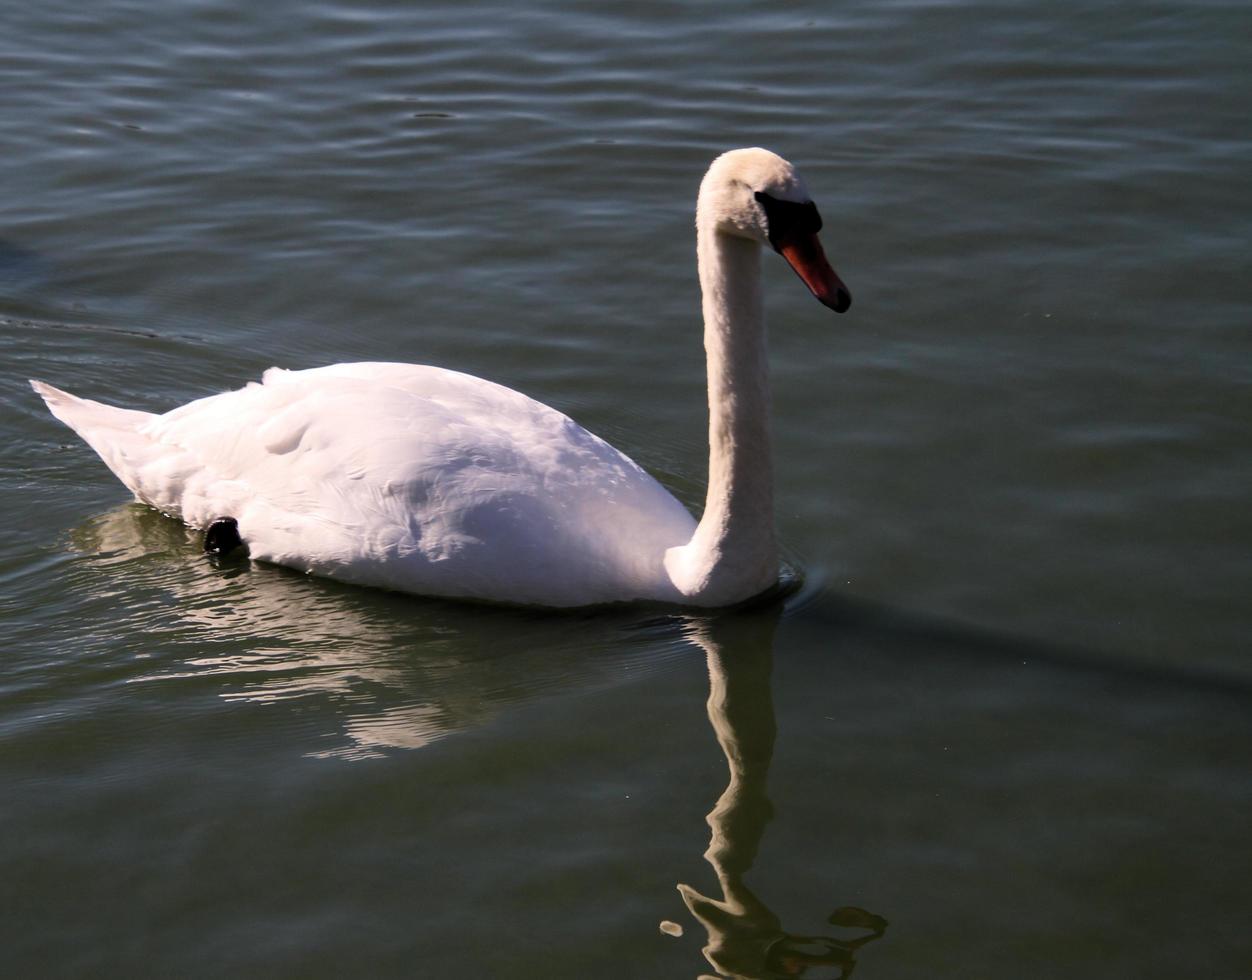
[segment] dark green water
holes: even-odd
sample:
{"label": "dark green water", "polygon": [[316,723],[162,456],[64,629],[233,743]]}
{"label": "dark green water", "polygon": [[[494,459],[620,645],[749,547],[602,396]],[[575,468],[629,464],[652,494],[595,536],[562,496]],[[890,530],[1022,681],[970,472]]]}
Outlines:
{"label": "dark green water", "polygon": [[[0,602],[7,640],[0,677],[0,973],[17,977],[697,977],[912,977],[1241,978],[1252,972],[1248,920],[1252,588],[1252,269],[1252,63],[1245,3],[900,3],[419,7],[401,4],[102,3],[9,5],[0,10],[0,517]],[[691,212],[702,169],[723,148],[771,146],[800,166],[824,214],[826,247],[857,300],[850,314],[831,319],[777,262],[768,263],[779,532],[806,585],[786,602],[754,613],[693,618],[649,608],[560,615],[470,607],[351,589],[262,566],[207,561],[189,531],[138,506],[24,385],[30,376],[103,400],[158,411],[256,377],[265,368],[384,358],[440,364],[503,381],[560,408],[638,459],[687,502],[702,499],[705,415]]]}

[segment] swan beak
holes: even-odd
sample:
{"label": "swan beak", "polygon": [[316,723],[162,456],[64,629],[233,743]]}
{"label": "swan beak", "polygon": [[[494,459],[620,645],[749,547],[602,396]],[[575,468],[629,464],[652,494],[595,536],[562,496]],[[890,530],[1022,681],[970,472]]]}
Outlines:
{"label": "swan beak", "polygon": [[839,313],[845,312],[851,305],[850,292],[827,260],[817,235],[812,233],[799,235],[777,246],[778,251],[821,303]]}

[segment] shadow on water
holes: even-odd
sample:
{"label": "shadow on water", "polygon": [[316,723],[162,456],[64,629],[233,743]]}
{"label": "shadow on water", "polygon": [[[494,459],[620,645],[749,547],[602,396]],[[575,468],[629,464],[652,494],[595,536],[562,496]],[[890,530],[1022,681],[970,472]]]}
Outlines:
{"label": "shadow on water", "polygon": [[1193,666],[1180,659],[1163,665],[1136,658],[1133,654],[1114,655],[1100,648],[1085,646],[1079,641],[1051,642],[1000,632],[968,623],[824,591],[801,599],[804,607],[789,609],[789,614],[802,615],[807,622],[837,631],[846,641],[867,640],[888,643],[898,649],[924,652],[926,656],[985,660],[1000,664],[1014,662],[1051,667],[1063,672],[1112,678],[1155,688],[1184,689],[1240,697],[1252,697],[1252,676],[1206,666]]}
{"label": "shadow on water", "polygon": [[883,936],[888,923],[883,917],[855,906],[839,906],[826,920],[841,931],[840,935],[802,935],[785,930],[778,916],[745,882],[774,811],[766,786],[777,731],[771,687],[774,636],[781,610],[775,608],[692,621],[687,635],[706,653],[710,690],[707,706],[709,720],[729,767],[729,783],[706,818],[712,834],[705,856],[717,876],[721,897],[706,896],[688,884],[677,885],[686,907],[708,935],[703,954],[720,976],[756,980],[808,976],[813,971],[841,980],[853,973],[859,948]]}

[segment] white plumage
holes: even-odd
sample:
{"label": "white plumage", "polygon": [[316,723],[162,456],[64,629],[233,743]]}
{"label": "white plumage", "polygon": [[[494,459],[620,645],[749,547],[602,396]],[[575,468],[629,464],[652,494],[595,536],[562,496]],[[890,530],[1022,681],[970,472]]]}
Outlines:
{"label": "white plumage", "polygon": [[740,150],[715,160],[702,188],[698,223],[710,375],[712,451],[709,499],[702,524],[632,460],[551,407],[492,382],[436,367],[389,363],[342,364],[302,371],[268,370],[260,383],[195,401],[161,416],[114,408],[32,381],[54,415],[81,436],[140,501],[198,528],[222,517],[234,518],[252,557],[360,584],[424,594],[557,606],[644,599],[714,605],[742,600],[772,583],[777,572],[771,513],[743,512],[770,506],[763,325],[755,297],[760,244],[773,240],[824,302],[834,305],[810,279],[828,275],[822,288],[843,288],[824,261],[805,269],[779,245],[752,188],[792,201],[808,200],[790,165],[765,150]]}
{"label": "white plumage", "polygon": [[260,384],[198,400],[161,416],[112,408],[37,384],[53,413],[87,440],[138,500],[199,528],[222,516],[234,516],[252,557],[362,584],[413,592],[556,605],[576,605],[650,594],[666,549],[688,542],[696,523],[681,505],[634,462],[554,409],[500,385],[437,367],[361,362],[302,371],[268,370]]}

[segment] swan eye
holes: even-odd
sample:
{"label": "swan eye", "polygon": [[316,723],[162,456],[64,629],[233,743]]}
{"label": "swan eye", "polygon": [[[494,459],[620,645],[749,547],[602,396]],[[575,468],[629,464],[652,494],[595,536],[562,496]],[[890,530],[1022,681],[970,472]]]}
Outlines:
{"label": "swan eye", "polygon": [[822,228],[822,220],[814,203],[810,201],[801,203],[776,199],[763,192],[757,191],[754,196],[764,209],[767,223],[767,233],[771,245],[778,251],[782,244],[800,237],[816,234]]}

